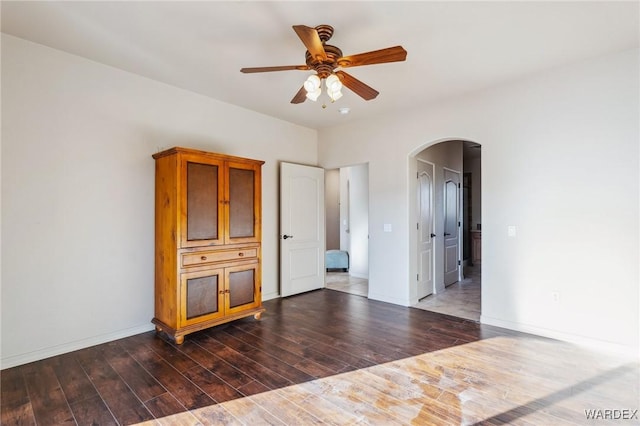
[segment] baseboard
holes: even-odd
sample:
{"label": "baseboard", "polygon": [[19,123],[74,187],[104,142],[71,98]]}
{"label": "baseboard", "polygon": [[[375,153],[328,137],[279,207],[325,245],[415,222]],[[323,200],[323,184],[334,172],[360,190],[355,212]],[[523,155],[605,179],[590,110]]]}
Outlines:
{"label": "baseboard", "polygon": [[587,348],[591,350],[607,354],[619,356],[635,360],[640,359],[640,349],[637,347],[577,335],[525,324],[502,320],[481,315],[480,319],[480,323],[499,327],[521,332],[563,341]]}
{"label": "baseboard", "polygon": [[406,299],[391,298],[387,296],[374,293],[370,291],[368,295],[368,299],[403,306],[407,307],[411,306],[410,300]]}
{"label": "baseboard", "polygon": [[22,354],[7,357],[0,359],[0,369],[4,369],[13,367],[59,355],[81,349],[131,336],[137,334],[143,333],[154,329],[154,325],[150,323],[102,335],[67,343]]}
{"label": "baseboard", "polygon": [[262,300],[263,302],[268,300],[275,299],[280,297],[280,294],[277,292],[272,292],[274,293],[262,294]]}

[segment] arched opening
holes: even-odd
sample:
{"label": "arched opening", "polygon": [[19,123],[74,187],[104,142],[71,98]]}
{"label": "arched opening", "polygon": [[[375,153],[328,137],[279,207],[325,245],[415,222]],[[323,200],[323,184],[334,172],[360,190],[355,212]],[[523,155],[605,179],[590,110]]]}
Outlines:
{"label": "arched opening", "polygon": [[481,307],[481,231],[482,218],[481,211],[482,194],[481,175],[481,144],[456,138],[437,141],[422,146],[411,154],[409,168],[410,188],[409,205],[410,223],[416,223],[410,239],[410,266],[415,282],[411,289],[412,306],[476,321],[480,321]]}

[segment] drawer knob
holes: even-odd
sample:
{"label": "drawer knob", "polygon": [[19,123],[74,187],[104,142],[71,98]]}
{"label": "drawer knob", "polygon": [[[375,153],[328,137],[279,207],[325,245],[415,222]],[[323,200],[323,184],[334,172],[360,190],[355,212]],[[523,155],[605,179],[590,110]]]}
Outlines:
{"label": "drawer knob", "polygon": [[238,253],[239,257],[243,257],[244,255],[244,253],[242,252],[240,252]]}
{"label": "drawer knob", "polygon": [[206,256],[202,256],[199,258],[203,261],[207,260],[207,257]]}

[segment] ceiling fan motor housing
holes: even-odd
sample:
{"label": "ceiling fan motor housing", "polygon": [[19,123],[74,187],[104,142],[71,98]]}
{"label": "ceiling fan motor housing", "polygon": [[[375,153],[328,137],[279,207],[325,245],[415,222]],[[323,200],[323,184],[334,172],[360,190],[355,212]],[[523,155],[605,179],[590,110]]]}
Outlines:
{"label": "ceiling fan motor housing", "polygon": [[323,47],[326,53],[327,60],[323,60],[313,57],[307,50],[305,56],[305,61],[308,66],[316,71],[320,78],[325,78],[332,73],[334,69],[339,66],[337,60],[342,57],[342,51],[337,47],[325,44]]}
{"label": "ceiling fan motor housing", "polygon": [[334,28],[329,25],[323,24],[315,27],[319,37],[323,44],[331,38],[334,32]]}

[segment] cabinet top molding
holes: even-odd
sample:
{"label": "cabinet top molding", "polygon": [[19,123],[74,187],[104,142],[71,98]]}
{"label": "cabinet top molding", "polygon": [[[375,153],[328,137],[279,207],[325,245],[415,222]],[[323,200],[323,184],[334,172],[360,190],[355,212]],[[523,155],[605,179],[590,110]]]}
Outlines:
{"label": "cabinet top molding", "polygon": [[249,161],[261,164],[261,165],[265,163],[264,161],[232,156],[224,154],[208,152],[189,148],[179,147],[174,147],[169,149],[162,151],[152,155],[152,157],[156,160],[163,157],[176,154],[191,154],[204,156],[212,158],[215,158],[239,162],[245,162]]}

